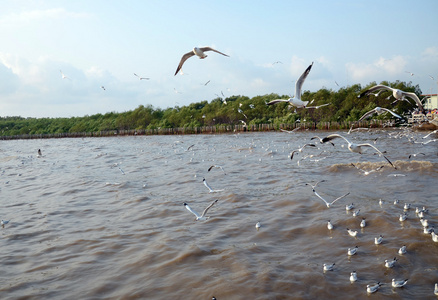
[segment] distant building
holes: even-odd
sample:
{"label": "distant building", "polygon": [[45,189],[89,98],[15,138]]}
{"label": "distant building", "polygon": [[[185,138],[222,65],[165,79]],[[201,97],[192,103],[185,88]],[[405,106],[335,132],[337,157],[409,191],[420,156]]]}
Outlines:
{"label": "distant building", "polygon": [[428,97],[430,98],[426,99],[424,105],[423,105],[425,110],[431,110],[438,109],[438,98],[437,94],[424,94],[426,95],[421,95],[421,99],[425,98],[423,97]]}

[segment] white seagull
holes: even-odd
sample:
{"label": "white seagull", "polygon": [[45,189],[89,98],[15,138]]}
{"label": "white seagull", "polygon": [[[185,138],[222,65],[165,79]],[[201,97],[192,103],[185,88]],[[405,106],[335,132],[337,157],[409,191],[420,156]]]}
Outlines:
{"label": "white seagull", "polygon": [[326,203],[327,208],[329,208],[337,201],[345,197],[350,194],[349,192],[337,198],[330,202],[329,202],[319,195],[315,190],[314,188],[313,190],[314,194],[319,198],[324,201],[325,205]]}
{"label": "white seagull", "polygon": [[360,168],[354,164],[352,163],[350,164],[353,166],[357,169],[364,173],[365,177],[366,176],[374,172],[376,172],[383,168],[385,166],[381,166],[375,169],[368,171],[365,170]]}
{"label": "white seagull", "polygon": [[333,271],[333,270],[335,263],[334,263],[330,265],[328,265],[324,263],[323,265],[323,269],[324,273],[326,271]]}
{"label": "white seagull", "polygon": [[360,98],[378,90],[387,90],[392,92],[393,93],[393,97],[397,100],[407,100],[406,97],[408,97],[414,100],[421,111],[424,112],[424,109],[420,100],[416,94],[411,92],[405,92],[398,89],[393,88],[383,85],[377,85],[375,86],[370,88],[359,95],[358,98]]}
{"label": "white seagull", "polygon": [[358,272],[354,271],[350,273],[350,282],[356,282],[358,280],[357,277],[357,273]]}
{"label": "white seagull", "polygon": [[392,282],[392,286],[395,287],[401,288],[402,287],[407,284],[408,279],[403,280],[399,281],[396,281],[393,277]]}
{"label": "white seagull", "polygon": [[4,229],[4,225],[8,224],[10,221],[11,220],[1,220],[1,225]]}
{"label": "white seagull", "polygon": [[379,107],[377,107],[373,109],[364,114],[358,121],[361,121],[371,116],[375,113],[376,113],[379,115],[384,113],[387,112],[391,113],[394,116],[400,119],[402,119],[402,117],[390,110],[385,108]]}
{"label": "white seagull", "polygon": [[178,72],[179,72],[183,65],[186,60],[191,57],[195,55],[202,59],[206,58],[207,56],[204,52],[210,51],[214,51],[215,52],[223,55],[229,57],[229,56],[210,47],[205,47],[197,48],[199,47],[194,47],[193,50],[183,55],[182,57],[175,73],[176,76]]}
{"label": "white seagull", "polygon": [[327,222],[327,228],[330,230],[332,230],[334,227],[330,220]]}
{"label": "white seagull", "polygon": [[438,295],[438,283],[435,283],[434,290],[434,294],[437,295]]}
{"label": "white seagull", "polygon": [[188,210],[196,216],[195,222],[196,221],[201,220],[205,220],[209,218],[205,216],[208,210],[217,202],[218,202],[218,199],[216,199],[208,206],[204,210],[201,216],[197,212],[190,208],[190,206],[186,203],[184,203],[184,205],[186,208]]}
{"label": "white seagull", "polygon": [[63,79],[67,79],[71,80],[71,78],[67,77],[62,71],[61,69],[60,71],[62,78]]}
{"label": "white seagull", "polygon": [[379,281],[377,284],[373,285],[367,285],[367,293],[373,293],[377,292],[377,291],[380,287],[382,285]]}
{"label": "white seagull", "polygon": [[413,154],[410,154],[408,157],[408,159],[411,159],[411,157],[415,157],[419,155],[427,155],[424,153],[417,153]]}
{"label": "white seagull", "polygon": [[205,186],[209,189],[209,193],[213,193],[222,191],[224,190],[213,190],[208,184],[205,178],[203,178],[203,182]]}
{"label": "white seagull", "polygon": [[390,268],[394,267],[395,263],[397,260],[397,259],[395,256],[393,260],[385,260],[385,267]]}
{"label": "white seagull", "polygon": [[377,245],[381,244],[383,240],[383,236],[381,234],[380,236],[375,238],[375,244]]}
{"label": "white seagull", "polygon": [[136,74],[136,73],[132,73],[135,74],[133,75],[139,78],[139,80],[148,80],[151,78],[148,78],[142,77]]}
{"label": "white seagull", "polygon": [[257,222],[255,226],[258,231],[261,226],[260,222]]}
{"label": "white seagull", "polygon": [[354,203],[350,203],[352,204],[347,204],[346,206],[346,210],[348,211],[352,211],[350,210],[354,209]]}
{"label": "white seagull", "polygon": [[438,129],[435,130],[426,135],[422,137],[424,139],[429,137],[429,136],[438,132]]}
{"label": "white seagull", "polygon": [[374,146],[368,143],[356,144],[349,141],[349,140],[342,136],[338,134],[332,134],[322,139],[323,143],[324,143],[328,142],[336,138],[341,138],[345,140],[348,144],[348,149],[352,152],[362,154],[363,150],[364,150],[363,147],[370,147],[374,149],[388,161],[388,163],[396,169],[396,168],[388,158],[379,150]]}
{"label": "white seagull", "polygon": [[304,72],[299,78],[295,85],[295,93],[294,97],[287,99],[278,99],[270,101],[267,105],[271,105],[282,102],[288,102],[290,106],[294,106],[298,108],[306,108],[307,105],[309,101],[302,101],[301,98],[301,91],[303,84],[309,73],[313,65],[313,61],[312,63]]}
{"label": "white seagull", "polygon": [[432,241],[437,242],[438,242],[438,235],[433,231],[431,232],[432,240]]}
{"label": "white seagull", "polygon": [[407,214],[405,212],[404,214],[400,214],[399,219],[400,222],[404,222],[407,218]]}
{"label": "white seagull", "polygon": [[300,130],[301,127],[298,127],[294,128],[294,129],[290,131],[286,130],[280,128],[279,130],[283,132],[289,133],[293,133],[299,130]]}
{"label": "white seagull", "polygon": [[401,247],[400,248],[398,252],[400,255],[406,254],[407,253],[407,249],[406,245],[404,245]]}
{"label": "white seagull", "polygon": [[360,223],[360,227],[362,228],[366,227],[366,222],[364,217]]}
{"label": "white seagull", "polygon": [[356,237],[358,232],[358,231],[347,228],[347,231],[350,236]]}
{"label": "white seagull", "polygon": [[356,254],[357,252],[358,246],[353,247],[355,248],[348,248],[347,252],[348,256],[352,256]]}
{"label": "white seagull", "polygon": [[316,145],[314,144],[306,144],[300,148],[293,151],[290,155],[290,159],[292,160],[295,153],[301,153],[305,147],[316,147]]}

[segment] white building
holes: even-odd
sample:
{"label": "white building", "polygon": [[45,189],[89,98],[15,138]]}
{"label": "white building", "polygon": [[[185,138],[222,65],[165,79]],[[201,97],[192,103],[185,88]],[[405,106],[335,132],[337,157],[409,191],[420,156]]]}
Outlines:
{"label": "white building", "polygon": [[438,109],[438,98],[437,94],[424,94],[426,95],[421,95],[421,99],[425,98],[423,97],[428,97],[430,98],[426,99],[424,105],[423,105],[425,110],[431,110]]}

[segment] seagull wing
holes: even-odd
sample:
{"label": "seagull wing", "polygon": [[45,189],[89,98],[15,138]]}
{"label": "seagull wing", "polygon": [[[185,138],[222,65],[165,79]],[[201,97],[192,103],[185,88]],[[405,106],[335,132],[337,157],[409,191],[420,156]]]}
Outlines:
{"label": "seagull wing", "polygon": [[406,97],[408,97],[414,100],[421,111],[424,113],[424,109],[422,104],[420,100],[416,94],[411,92],[403,92],[403,95]]}
{"label": "seagull wing", "polygon": [[305,108],[309,109],[310,108],[318,109],[318,108],[326,106],[331,104],[332,103],[328,103],[324,104],[316,106],[306,106]]}
{"label": "seagull wing", "polygon": [[322,200],[323,200],[327,207],[330,207],[330,203],[329,203],[323,198],[313,189],[314,194],[319,198]]}
{"label": "seagull wing", "polygon": [[376,85],[361,93],[358,97],[359,98],[364,97],[362,96],[367,96],[371,93],[380,90],[387,90],[392,92],[393,90],[393,88],[383,85]]}
{"label": "seagull wing", "polygon": [[191,209],[189,205],[185,203],[184,204],[184,205],[188,211],[189,211],[195,215],[197,219],[200,218],[199,214],[195,211]]}
{"label": "seagull wing", "polygon": [[337,198],[330,203],[330,205],[334,204],[335,202],[345,197],[351,193],[349,192]]}
{"label": "seagull wing", "polygon": [[267,105],[271,105],[281,102],[289,102],[289,100],[283,99],[275,99],[277,100],[273,100],[268,103],[267,104]]}
{"label": "seagull wing", "polygon": [[358,121],[361,121],[365,119],[366,118],[367,118],[375,113],[376,113],[376,109],[373,109],[369,111],[364,114]]}
{"label": "seagull wing", "polygon": [[390,110],[385,108],[380,108],[380,109],[390,113],[394,116],[401,119],[402,117]]}
{"label": "seagull wing", "polygon": [[227,55],[214,49],[210,47],[203,47],[199,49],[204,52],[209,51],[213,51],[215,52],[223,55],[229,57],[229,55]]}
{"label": "seagull wing", "polygon": [[210,187],[205,179],[203,179],[203,182],[205,186],[209,189],[209,192],[213,192],[214,190]]}
{"label": "seagull wing", "polygon": [[346,138],[338,134],[332,134],[322,139],[322,143],[325,143],[330,141],[336,138],[342,138],[348,143],[350,143]]}
{"label": "seagull wing", "polygon": [[309,66],[299,78],[296,83],[295,86],[295,98],[301,100],[301,92],[302,86],[305,80],[310,72],[311,69],[313,65],[313,61],[311,65],[309,65]]}
{"label": "seagull wing", "polygon": [[214,200],[209,206],[206,207],[208,208],[205,208],[201,216],[201,218],[205,216],[208,210],[217,202],[218,202],[218,199]]}
{"label": "seagull wing", "polygon": [[368,143],[364,143],[366,144],[358,144],[359,148],[360,147],[364,146],[371,147],[374,149],[381,155],[385,158],[392,167],[394,167],[394,169],[397,169],[387,157],[379,150],[374,146]]}
{"label": "seagull wing", "polygon": [[183,55],[181,59],[179,64],[175,73],[176,76],[178,72],[179,72],[182,67],[182,66],[187,59],[195,55],[193,51],[191,51]]}

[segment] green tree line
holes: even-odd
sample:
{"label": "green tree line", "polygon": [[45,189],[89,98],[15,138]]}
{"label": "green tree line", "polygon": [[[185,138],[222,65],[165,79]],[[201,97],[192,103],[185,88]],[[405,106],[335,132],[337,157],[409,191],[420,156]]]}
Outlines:
{"label": "green tree line", "polygon": [[[363,88],[360,84],[340,88],[336,91],[323,88],[316,92],[304,91],[302,97],[302,101],[313,101],[311,106],[330,103],[330,105],[315,109],[296,109],[283,102],[269,106],[265,103],[278,98],[289,99],[289,95],[268,94],[251,98],[241,95],[224,98],[219,97],[209,101],[194,102],[187,106],[169,108],[163,109],[155,108],[151,105],[141,105],[134,110],[120,113],[112,112],[81,117],[61,118],[24,118],[19,116],[7,117],[0,117],[0,136],[9,136],[29,134],[47,134],[106,131],[113,130],[136,130],[147,129],[193,127],[240,124],[244,122],[249,125],[268,124],[286,124],[301,121],[318,123],[319,122],[331,122],[356,121],[366,112],[378,106],[388,108],[401,115],[410,111],[415,107],[415,103],[410,103],[406,101],[398,101],[393,107],[391,103],[394,99],[387,99],[391,92],[382,92],[376,98],[373,94],[367,97],[358,98],[359,92],[377,84],[373,82]],[[411,82],[407,83],[398,81],[390,83],[383,80],[382,84],[408,92],[413,92],[420,96],[421,92],[419,85],[413,86]],[[391,114],[383,114],[373,118],[382,119],[391,118]]]}

